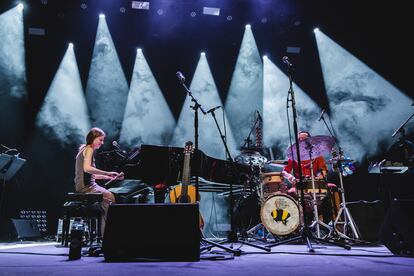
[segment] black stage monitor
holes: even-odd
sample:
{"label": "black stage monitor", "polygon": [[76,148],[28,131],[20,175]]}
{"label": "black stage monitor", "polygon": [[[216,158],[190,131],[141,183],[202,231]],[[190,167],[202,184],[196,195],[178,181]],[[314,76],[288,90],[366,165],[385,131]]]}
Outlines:
{"label": "black stage monitor", "polygon": [[103,249],[105,261],[146,260],[196,261],[199,261],[200,255],[200,244],[201,234],[199,228],[199,209],[198,204],[175,204],[114,204],[109,207],[105,231],[103,241]]}

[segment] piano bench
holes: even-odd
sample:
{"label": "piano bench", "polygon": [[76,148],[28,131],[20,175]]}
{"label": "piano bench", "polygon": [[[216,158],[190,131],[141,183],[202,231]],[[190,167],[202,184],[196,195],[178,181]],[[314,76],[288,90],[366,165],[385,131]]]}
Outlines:
{"label": "piano bench", "polygon": [[61,244],[67,247],[69,243],[70,227],[71,226],[70,222],[72,218],[80,218],[87,223],[89,234],[86,240],[86,243],[92,244],[95,239],[98,244],[101,240],[102,235],[101,232],[101,220],[102,210],[101,203],[104,196],[100,193],[68,193],[66,197],[66,201],[63,206],[63,216],[62,239]]}

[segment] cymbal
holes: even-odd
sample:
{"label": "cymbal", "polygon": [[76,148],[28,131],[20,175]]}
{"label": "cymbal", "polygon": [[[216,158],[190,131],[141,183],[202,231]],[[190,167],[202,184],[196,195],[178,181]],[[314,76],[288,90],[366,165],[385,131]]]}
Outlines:
{"label": "cymbal", "polygon": [[[330,136],[319,135],[317,136],[312,136],[299,142],[299,151],[301,160],[309,160],[317,157],[326,155],[331,153],[332,148],[335,144],[335,139]],[[287,157],[291,159],[297,160],[296,143],[289,147],[286,153]],[[293,151],[293,157],[292,154],[292,149]]]}
{"label": "cymbal", "polygon": [[354,161],[353,159],[345,158],[339,158],[341,159],[335,158],[331,158],[333,159],[330,159],[326,162],[330,164],[335,164],[339,162],[347,163],[351,162],[355,162]]}

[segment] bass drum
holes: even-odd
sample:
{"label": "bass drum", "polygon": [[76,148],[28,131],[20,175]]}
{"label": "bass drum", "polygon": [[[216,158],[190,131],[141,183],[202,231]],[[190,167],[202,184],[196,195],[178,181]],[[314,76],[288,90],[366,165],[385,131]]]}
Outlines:
{"label": "bass drum", "polygon": [[268,231],[275,235],[279,236],[283,236],[288,235],[296,231],[300,224],[300,214],[299,207],[296,201],[290,196],[286,194],[277,193],[266,200],[262,205],[260,212],[261,221]]}

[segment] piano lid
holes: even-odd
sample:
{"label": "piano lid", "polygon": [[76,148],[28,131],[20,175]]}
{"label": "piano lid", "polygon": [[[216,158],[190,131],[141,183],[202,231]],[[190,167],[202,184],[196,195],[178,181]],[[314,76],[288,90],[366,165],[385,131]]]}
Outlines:
{"label": "piano lid", "polygon": [[[150,185],[161,183],[165,183],[169,185],[173,185],[180,181],[184,155],[184,148],[178,147],[151,145],[141,145],[140,160],[139,164],[135,166],[131,166],[127,164],[124,168],[125,178],[141,179]],[[213,158],[205,154],[199,149],[197,159],[197,153],[193,153],[191,160],[191,175],[195,176],[197,167],[199,170],[199,176],[206,180],[221,183],[236,183],[241,172],[248,172],[249,167],[241,164],[233,163],[230,161]]]}

